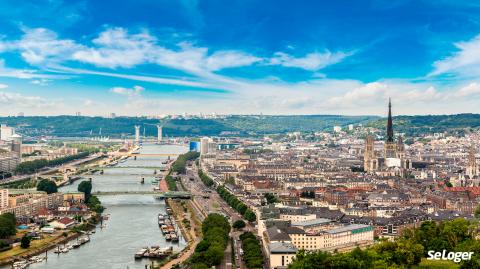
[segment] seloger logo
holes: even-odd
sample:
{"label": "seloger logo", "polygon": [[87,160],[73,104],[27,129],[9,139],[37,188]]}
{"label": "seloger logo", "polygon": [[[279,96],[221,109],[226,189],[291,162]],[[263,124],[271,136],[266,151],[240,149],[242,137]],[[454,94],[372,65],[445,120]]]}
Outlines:
{"label": "seloger logo", "polygon": [[471,260],[471,258],[474,253],[475,252],[448,252],[448,254],[446,250],[444,250],[441,252],[437,252],[433,250],[427,252],[428,258],[427,256],[427,260],[451,260],[457,263],[463,260]]}

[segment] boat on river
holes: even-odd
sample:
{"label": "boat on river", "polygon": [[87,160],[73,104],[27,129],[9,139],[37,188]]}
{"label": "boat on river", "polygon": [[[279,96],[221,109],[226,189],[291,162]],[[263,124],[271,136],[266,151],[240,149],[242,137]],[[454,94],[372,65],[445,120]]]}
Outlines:
{"label": "boat on river", "polygon": [[154,246],[150,247],[146,247],[141,249],[137,252],[134,254],[135,259],[146,258],[150,258],[163,259],[167,257],[172,254],[173,254],[173,249],[172,247],[162,248],[158,246]]}

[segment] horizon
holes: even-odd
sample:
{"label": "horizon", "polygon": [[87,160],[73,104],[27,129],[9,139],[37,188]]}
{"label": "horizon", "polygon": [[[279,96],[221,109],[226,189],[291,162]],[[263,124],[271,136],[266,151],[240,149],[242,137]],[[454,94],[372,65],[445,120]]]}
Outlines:
{"label": "horizon", "polygon": [[424,1],[369,1],[349,4],[350,8],[344,9],[344,2],[292,3],[288,1],[234,1],[227,4],[217,1],[139,1],[119,4],[113,1],[73,1],[49,0],[16,2],[8,0],[0,4],[0,92],[1,116],[21,113],[46,116],[62,114],[105,115],[112,113],[128,116],[174,114],[193,114],[336,115],[385,115],[385,106],[390,96],[394,101],[394,115],[447,115],[480,113],[476,99],[480,94],[480,83],[476,78],[480,69],[480,5],[468,2]]}

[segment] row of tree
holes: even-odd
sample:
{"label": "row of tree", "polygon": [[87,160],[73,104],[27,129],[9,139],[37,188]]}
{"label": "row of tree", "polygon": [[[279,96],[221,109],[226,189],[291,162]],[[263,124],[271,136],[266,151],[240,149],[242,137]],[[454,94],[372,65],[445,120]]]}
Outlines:
{"label": "row of tree", "polygon": [[83,158],[89,155],[89,153],[87,152],[82,152],[78,154],[77,154],[54,159],[53,160],[41,159],[30,161],[23,162],[18,165],[14,171],[18,174],[27,174],[36,172],[41,169],[46,167],[59,165],[78,159]]}
{"label": "row of tree", "polygon": [[260,242],[255,235],[250,232],[246,232],[239,236],[242,243],[242,248],[244,252],[242,257],[245,262],[247,269],[254,269],[263,267],[264,261],[262,252]]}
{"label": "row of tree", "polygon": [[177,189],[177,187],[175,179],[169,174],[165,177],[165,179],[167,183],[168,190],[172,191],[176,191]]}
{"label": "row of tree", "polygon": [[196,247],[195,252],[191,259],[193,269],[203,269],[210,268],[213,266],[218,266],[221,262],[224,256],[224,252],[228,244],[229,234],[231,227],[226,217],[216,213],[213,213],[208,215],[202,224],[202,228],[203,238]]}
{"label": "row of tree", "polygon": [[179,155],[175,162],[172,165],[172,171],[180,174],[184,174],[186,171],[186,165],[188,161],[192,161],[198,158],[199,157],[199,153],[195,151],[190,151],[184,154],[180,155]]}
{"label": "row of tree", "polygon": [[208,187],[212,187],[214,185],[214,181],[204,173],[203,172],[202,170],[198,170],[198,174],[203,183]]}
{"label": "row of tree", "polygon": [[308,253],[300,250],[293,263],[289,264],[289,269],[343,268],[411,268],[419,265],[423,258],[427,256],[427,252],[432,250],[438,252],[446,251],[463,252],[474,252],[471,260],[465,260],[460,263],[460,268],[480,268],[480,240],[476,239],[477,232],[476,231],[477,223],[460,218],[454,220],[441,222],[427,221],[422,223],[421,226],[415,229],[407,229],[400,238],[394,241],[384,241],[364,250],[358,248],[350,252],[337,254],[333,254],[321,251]]}
{"label": "row of tree", "polygon": [[224,186],[218,186],[217,191],[222,199],[224,199],[227,203],[231,207],[241,214],[246,220],[250,222],[254,222],[256,220],[256,216],[254,212],[250,210],[247,206],[234,195],[227,190]]}

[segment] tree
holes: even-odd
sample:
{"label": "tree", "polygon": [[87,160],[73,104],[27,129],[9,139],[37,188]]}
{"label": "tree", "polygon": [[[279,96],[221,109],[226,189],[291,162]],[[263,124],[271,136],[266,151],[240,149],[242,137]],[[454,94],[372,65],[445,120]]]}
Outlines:
{"label": "tree", "polygon": [[20,246],[25,249],[30,247],[31,238],[25,234],[22,238],[21,240],[21,244]]}
{"label": "tree", "polygon": [[271,193],[267,193],[264,195],[267,201],[267,204],[271,204],[276,203],[278,202],[278,198],[273,194]]}
{"label": "tree", "polygon": [[47,194],[55,193],[58,191],[57,186],[55,182],[47,179],[42,179],[37,185],[37,190],[39,191],[43,191],[47,192]]}
{"label": "tree", "polygon": [[91,181],[82,181],[78,186],[77,190],[80,192],[83,192],[85,195],[85,201],[88,202],[91,195],[92,188],[92,184]]}
{"label": "tree", "polygon": [[205,253],[204,256],[207,265],[219,265],[221,262],[224,256],[224,252],[223,247],[217,244],[213,244],[215,245],[211,245]]}
{"label": "tree", "polygon": [[479,219],[480,217],[480,206],[479,204],[475,210],[475,213],[474,214],[477,219]]}
{"label": "tree", "polygon": [[192,265],[191,269],[209,269],[211,268],[206,265],[207,264],[201,263],[196,263]]}
{"label": "tree", "polygon": [[252,222],[256,221],[256,216],[254,212],[249,209],[247,209],[246,213],[245,211],[244,217],[247,221]]}
{"label": "tree", "polygon": [[5,213],[0,215],[0,236],[1,238],[5,238],[16,234],[16,221],[15,216],[11,213]]}
{"label": "tree", "polygon": [[241,229],[245,227],[246,227],[246,223],[242,220],[238,220],[234,222],[232,226],[233,228],[237,229]]}
{"label": "tree", "polygon": [[104,209],[104,207],[102,206],[100,201],[96,196],[92,195],[89,200],[87,205],[90,209],[98,214],[99,214],[103,213]]}

